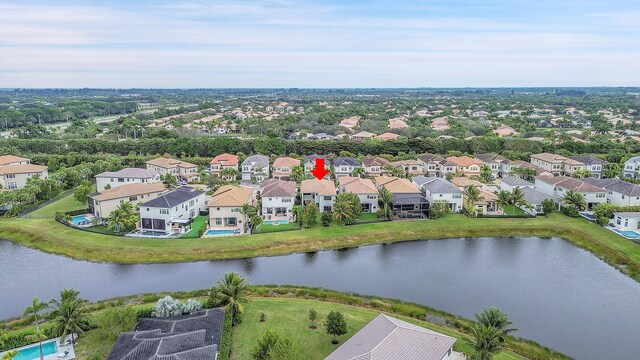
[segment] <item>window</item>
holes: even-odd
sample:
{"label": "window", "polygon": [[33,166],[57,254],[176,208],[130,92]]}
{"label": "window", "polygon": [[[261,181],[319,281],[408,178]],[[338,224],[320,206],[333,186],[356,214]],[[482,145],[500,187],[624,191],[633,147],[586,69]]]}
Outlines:
{"label": "window", "polygon": [[222,218],[215,218],[215,225],[219,225],[218,226],[222,225]]}
{"label": "window", "polygon": [[163,219],[153,219],[153,229],[156,229],[165,230],[165,220]]}
{"label": "window", "polygon": [[624,224],[625,227],[628,226],[628,219],[625,219]]}
{"label": "window", "polygon": [[189,206],[193,206],[195,203],[194,199],[193,201],[192,199],[189,203]]}
{"label": "window", "polygon": [[288,203],[292,202],[292,199],[290,198],[282,198],[282,202],[284,203]]}
{"label": "window", "polygon": [[132,196],[128,198],[130,199],[129,200],[130,202],[135,201],[137,200],[137,196]]}
{"label": "window", "polygon": [[462,195],[460,194],[453,194],[452,198],[454,199],[458,199],[462,198]]}
{"label": "window", "polygon": [[6,178],[13,178],[11,179],[15,178],[15,174],[8,174],[7,173]]}
{"label": "window", "polygon": [[605,197],[605,193],[597,193],[596,196],[596,198],[603,198]]}
{"label": "window", "polygon": [[8,182],[7,184],[7,188],[10,189],[17,189],[17,183],[15,182]]}
{"label": "window", "polygon": [[325,196],[322,198],[326,201],[330,201],[332,200],[332,196]]}
{"label": "window", "polygon": [[324,212],[331,212],[332,210],[331,206],[324,206],[323,209]]}
{"label": "window", "polygon": [[167,215],[169,214],[169,210],[167,209],[162,208],[160,209],[159,210],[160,214]]}
{"label": "window", "polygon": [[124,178],[118,178],[118,182],[125,182]]}

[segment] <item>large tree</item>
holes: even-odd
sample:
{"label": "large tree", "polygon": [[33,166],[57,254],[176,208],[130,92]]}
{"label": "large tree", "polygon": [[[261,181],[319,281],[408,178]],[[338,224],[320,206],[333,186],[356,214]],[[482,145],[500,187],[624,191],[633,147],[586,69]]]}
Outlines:
{"label": "large tree", "polygon": [[584,209],[588,206],[587,205],[584,195],[574,190],[569,190],[565,195],[563,199],[563,201],[567,207],[568,206],[573,207],[580,211]]}
{"label": "large tree", "polygon": [[67,335],[71,334],[73,343],[75,340],[74,333],[82,334],[90,328],[90,322],[86,307],[87,301],[79,297],[79,291],[72,289],[65,289],[60,292],[60,300],[53,300],[49,303],[53,309],[52,313],[54,328],[58,336],[65,340]]}
{"label": "large tree", "polygon": [[338,344],[337,336],[343,335],[347,333],[347,324],[342,313],[334,311],[331,311],[328,315],[325,322],[325,327],[328,334],[333,335],[332,344]]}
{"label": "large tree", "polygon": [[39,324],[42,318],[42,312],[49,308],[48,304],[40,301],[38,298],[34,298],[31,305],[24,309],[24,315],[28,317],[29,320],[35,323],[36,327],[36,333],[38,336],[37,342],[39,343],[40,359],[44,360],[44,356],[42,346],[42,335],[40,331]]}
{"label": "large tree", "polygon": [[393,207],[392,202],[393,196],[390,191],[383,187],[378,190],[378,200],[380,207],[379,211],[380,215],[379,217],[383,218],[387,220],[391,220],[393,216]]}
{"label": "large tree", "polygon": [[242,276],[235,272],[225,273],[224,278],[218,282],[218,295],[222,305],[226,306],[227,310],[232,312],[232,325],[240,324],[242,315],[244,311],[244,304],[249,302],[248,294],[249,286],[248,284]]}

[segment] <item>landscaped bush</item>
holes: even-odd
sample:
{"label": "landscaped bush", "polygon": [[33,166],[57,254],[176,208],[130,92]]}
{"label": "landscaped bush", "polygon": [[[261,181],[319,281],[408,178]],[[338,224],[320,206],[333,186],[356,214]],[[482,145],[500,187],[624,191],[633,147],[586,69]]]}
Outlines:
{"label": "landscaped bush", "polygon": [[191,314],[202,309],[204,305],[200,302],[196,300],[192,299],[189,299],[184,303],[183,308],[183,313],[190,314]]}
{"label": "landscaped bush", "polygon": [[221,344],[219,354],[217,358],[219,360],[227,360],[230,358],[232,343],[232,315],[231,311],[226,311],[225,313],[223,327],[223,331],[221,340]]}
{"label": "landscaped bush", "polygon": [[565,215],[571,217],[580,217],[578,209],[572,206],[566,206],[568,207],[563,207],[561,208],[561,212]]}
{"label": "landscaped bush", "polygon": [[184,305],[179,301],[170,296],[166,296],[158,301],[155,306],[152,315],[155,317],[160,317],[177,316],[183,314]]}
{"label": "landscaped bush", "polygon": [[144,318],[152,317],[153,315],[153,309],[151,308],[143,308],[137,310],[137,319]]}

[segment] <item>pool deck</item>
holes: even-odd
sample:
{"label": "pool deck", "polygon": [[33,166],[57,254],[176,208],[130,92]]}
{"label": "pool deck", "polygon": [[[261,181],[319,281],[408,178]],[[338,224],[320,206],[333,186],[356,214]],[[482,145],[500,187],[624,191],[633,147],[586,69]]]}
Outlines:
{"label": "pool deck", "polygon": [[[202,237],[216,237],[231,236],[242,235],[243,233],[243,229],[241,228],[219,227],[215,227],[211,228],[208,228],[206,232],[204,233]],[[233,231],[232,233],[224,234],[215,234],[209,235],[208,232],[211,231],[222,231],[220,230],[229,231]]]}
{"label": "pool deck", "polygon": [[[640,242],[640,233],[633,231],[627,231],[618,229],[614,227],[608,226],[604,227],[620,236],[624,237],[626,239],[631,240],[635,242]],[[631,233],[637,234],[635,235],[631,235]]]}
{"label": "pool deck", "polygon": [[[56,353],[44,356],[44,360],[49,360],[72,359],[76,359],[76,355],[73,345],[60,345],[60,337],[54,339],[48,340],[41,342],[44,344],[49,343],[54,341],[58,344]],[[19,350],[26,349],[38,345],[38,343],[35,343],[11,350],[16,350],[21,351]],[[64,354],[65,351],[69,351],[68,355],[63,357],[58,355]],[[71,335],[68,335],[63,343],[67,341],[67,340],[71,340]],[[6,353],[7,352],[0,352],[0,357]],[[77,335],[73,335],[77,337]]]}

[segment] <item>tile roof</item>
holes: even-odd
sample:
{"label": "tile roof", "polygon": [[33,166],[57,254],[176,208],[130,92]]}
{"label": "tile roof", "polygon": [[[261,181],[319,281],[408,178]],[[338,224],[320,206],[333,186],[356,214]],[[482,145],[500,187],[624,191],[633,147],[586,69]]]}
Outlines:
{"label": "tile roof", "polygon": [[586,165],[603,165],[607,162],[606,161],[592,156],[571,156],[570,158]]}
{"label": "tile roof", "polygon": [[90,197],[95,200],[99,201],[103,201],[123,198],[127,198],[131,196],[160,192],[167,190],[164,184],[160,182],[157,183],[131,183],[108,189],[98,193],[92,194]]}
{"label": "tile roof", "polygon": [[245,165],[251,165],[259,167],[268,168],[269,166],[269,157],[268,157],[264,155],[257,154],[247,157],[242,163],[243,167]]}
{"label": "tile roof", "polygon": [[376,136],[377,139],[381,139],[385,140],[390,139],[395,139],[401,136],[399,135],[394,133],[386,132],[382,134]]}
{"label": "tile roof", "polygon": [[481,188],[485,185],[484,184],[478,181],[465,177],[457,177],[451,179],[450,182],[456,186],[460,188],[463,188],[470,185],[477,186],[475,187]]}
{"label": "tile roof", "polygon": [[293,158],[289,157],[280,157],[276,158],[273,164],[273,168],[289,167],[291,168],[296,166],[300,166],[300,160],[298,159]]}
{"label": "tile roof", "polygon": [[466,156],[457,157],[455,156],[451,156],[453,157],[448,157],[445,159],[449,162],[453,163],[458,166],[467,167],[473,165],[480,165],[484,164],[480,160]]}
{"label": "tile roof", "polygon": [[32,164],[15,164],[13,165],[6,165],[0,166],[0,175],[9,174],[22,174],[41,173],[47,170],[47,166],[36,165]]}
{"label": "tile roof", "polygon": [[314,162],[318,158],[324,159],[326,162],[327,158],[325,155],[311,154],[313,155],[308,155],[304,157],[303,163]]}
{"label": "tile roof", "polygon": [[241,187],[230,185],[224,185],[219,188],[213,195],[207,206],[210,207],[219,207],[234,206],[238,207],[250,203],[253,193],[253,189],[249,188]]}
{"label": "tile roof", "polygon": [[418,159],[424,162],[424,163],[433,162],[437,162],[446,161],[445,159],[437,155],[428,153],[426,154],[425,154],[418,156]]}
{"label": "tile roof", "polygon": [[180,167],[185,168],[190,168],[197,167],[197,165],[183,161],[171,158],[161,157],[155,159],[149,160],[145,163],[152,165],[157,166],[168,169]]}
{"label": "tile roof", "polygon": [[541,181],[543,182],[579,192],[587,193],[591,193],[606,192],[604,188],[589,183],[582,180],[565,176],[537,176],[535,181]]}
{"label": "tile roof", "polygon": [[324,360],[442,360],[455,343],[457,339],[383,314],[380,314],[327,357]]}
{"label": "tile roof", "polygon": [[568,158],[559,155],[548,153],[540,153],[538,154],[532,154],[531,156],[532,158],[536,158],[550,163],[557,163],[562,162]]}
{"label": "tile roof", "polygon": [[357,194],[377,194],[378,191],[374,184],[372,180],[362,178],[345,176],[338,179],[340,187],[345,189],[343,191]]}
{"label": "tile roof", "polygon": [[499,180],[503,183],[513,186],[519,186],[524,187],[533,186],[533,183],[527,181],[519,177],[513,176],[504,176]]}
{"label": "tile roof", "polygon": [[179,205],[204,193],[204,191],[195,189],[195,188],[187,186],[182,186],[161,195],[155,198],[140,205],[146,207],[169,208]]}
{"label": "tile roof", "polygon": [[379,176],[374,179],[377,186],[386,188],[390,192],[393,194],[406,193],[421,193],[419,189],[412,183],[408,179],[402,178],[393,177],[385,176]]}
{"label": "tile roof", "polygon": [[261,186],[260,197],[295,197],[297,190],[297,185],[295,181],[289,181],[274,179],[266,179]]}
{"label": "tile roof", "polygon": [[427,190],[432,193],[452,193],[459,194],[463,192],[461,190],[453,184],[445,179],[437,177],[427,177],[421,175],[414,177],[413,176],[412,181],[419,186],[423,187]]}
{"label": "tile roof", "polygon": [[18,162],[30,161],[30,159],[17,156],[13,155],[4,155],[0,156],[0,166]]}
{"label": "tile roof", "polygon": [[301,184],[301,193],[315,193],[319,195],[326,196],[331,196],[336,195],[336,188],[334,182],[330,180],[324,179],[320,180],[315,178],[311,179],[303,180]]}
{"label": "tile roof", "polygon": [[370,132],[364,131],[362,131],[352,135],[352,138],[372,138],[376,136],[376,134]]}
{"label": "tile roof", "polygon": [[586,182],[593,185],[609,190],[630,196],[640,196],[640,185],[635,184],[631,183],[618,179],[611,179],[583,178],[582,181]]}
{"label": "tile roof", "polygon": [[485,153],[483,154],[479,154],[475,155],[475,158],[479,159],[481,161],[486,163],[499,162],[506,162],[509,160],[508,159],[500,155],[493,153]]}
{"label": "tile roof", "polygon": [[529,187],[524,187],[526,188],[522,188],[522,193],[523,191],[525,201],[530,204],[537,205],[542,204],[543,200],[549,199],[553,200],[558,203],[559,201],[558,199],[550,195],[546,194],[534,189]]}
{"label": "tile roof", "polygon": [[389,161],[383,158],[379,157],[368,157],[363,159],[363,163],[365,167],[376,166],[383,166],[389,164]]}
{"label": "tile roof", "polygon": [[96,175],[95,177],[112,177],[133,178],[137,178],[141,179],[148,178],[153,178],[159,174],[155,170],[138,168],[125,168],[118,171],[112,172],[104,172]]}
{"label": "tile roof", "polygon": [[239,159],[237,155],[235,155],[227,153],[223,153],[214,157],[210,162],[210,164],[219,164],[223,166],[233,166],[238,164],[239,163]]}

